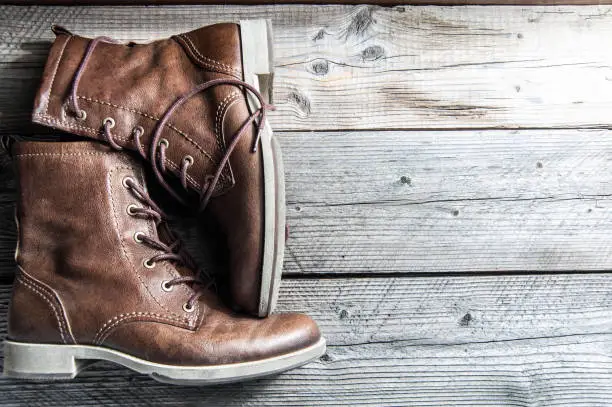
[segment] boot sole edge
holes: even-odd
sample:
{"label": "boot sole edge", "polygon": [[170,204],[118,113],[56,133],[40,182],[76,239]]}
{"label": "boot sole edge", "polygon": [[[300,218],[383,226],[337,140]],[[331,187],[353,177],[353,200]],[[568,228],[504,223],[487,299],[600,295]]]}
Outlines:
{"label": "boot sole edge", "polygon": [[325,354],[326,343],[323,337],[317,343],[303,349],[282,355],[256,361],[219,365],[197,366],[177,366],[150,362],[113,349],[86,345],[67,345],[37,344],[5,341],[4,348],[5,355],[3,377],[41,381],[50,381],[72,379],[81,371],[93,363],[100,361],[112,362],[142,374],[148,375],[159,382],[186,385],[208,385],[249,380],[275,374],[301,366]]}
{"label": "boot sole edge", "polygon": [[[264,178],[264,243],[262,263],[262,270],[260,278],[259,302],[256,312],[261,318],[269,315],[275,309],[281,279],[285,244],[285,202],[284,171],[280,146],[274,136],[268,121],[261,137],[261,150],[263,162]],[[270,102],[272,97],[273,55],[272,32],[271,25],[268,20],[244,20],[239,22],[241,38],[244,80],[248,83],[262,91],[262,95]],[[256,100],[250,96],[248,100],[251,109],[256,109],[258,105]]]}

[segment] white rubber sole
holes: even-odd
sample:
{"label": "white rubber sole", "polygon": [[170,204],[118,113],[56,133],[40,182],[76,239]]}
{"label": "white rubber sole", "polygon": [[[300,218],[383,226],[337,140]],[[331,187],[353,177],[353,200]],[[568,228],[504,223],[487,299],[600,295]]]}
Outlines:
{"label": "white rubber sole", "polygon": [[206,385],[242,381],[274,374],[300,366],[323,355],[326,348],[325,339],[321,338],[319,342],[307,348],[288,354],[257,361],[213,366],[177,366],[154,363],[114,350],[101,347],[82,345],[63,345],[35,344],[5,341],[4,348],[4,376],[30,380],[59,380],[72,379],[83,369],[98,361],[107,361],[121,365],[139,373],[149,375],[154,379],[164,383],[188,385]]}
{"label": "white rubber sole", "polygon": [[[266,122],[261,138],[261,150],[263,161],[264,183],[264,242],[259,306],[258,315],[262,317],[269,315],[275,309],[280,283],[283,263],[285,242],[285,199],[284,172],[280,147],[273,135],[269,122]],[[259,90],[264,98],[271,102],[272,92],[273,64],[272,31],[268,20],[245,20],[240,22],[243,70],[244,80]],[[258,101],[250,94],[248,99],[251,110],[259,108]]]}

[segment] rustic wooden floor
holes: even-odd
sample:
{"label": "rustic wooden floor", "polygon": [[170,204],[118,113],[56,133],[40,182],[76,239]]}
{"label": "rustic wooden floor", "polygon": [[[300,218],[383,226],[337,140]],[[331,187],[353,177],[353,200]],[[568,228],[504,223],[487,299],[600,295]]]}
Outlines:
{"label": "rustic wooden floor", "polygon": [[[279,309],[306,312],[317,318],[330,345],[326,356],[304,368],[257,382],[207,388],[171,387],[112,365],[101,365],[68,382],[41,384],[0,379],[0,404],[33,406],[110,405],[311,406],[315,405],[610,406],[612,402],[612,137],[612,7],[393,7],[292,5],[288,6],[76,7],[0,7],[0,134],[36,134],[28,119],[33,96],[52,36],[48,26],[57,22],[78,33],[147,41],[218,21],[271,17],[275,30],[277,111],[271,120],[285,152],[290,235]],[[8,159],[0,155],[0,336],[6,335],[6,314],[13,272],[14,226],[12,218],[14,182]],[[181,228],[195,246],[199,232]]]}

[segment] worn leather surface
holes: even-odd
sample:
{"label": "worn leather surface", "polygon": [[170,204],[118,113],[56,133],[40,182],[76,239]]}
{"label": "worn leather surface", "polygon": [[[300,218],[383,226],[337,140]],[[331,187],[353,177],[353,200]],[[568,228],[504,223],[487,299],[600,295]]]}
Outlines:
{"label": "worn leather surface", "polygon": [[145,181],[141,165],[129,156],[96,142],[17,142],[13,148],[19,183],[17,214],[19,242],[16,257],[19,269],[9,313],[9,338],[16,341],[43,343],[73,343],[105,346],[154,362],[181,365],[207,365],[256,360],[297,350],[315,343],[320,336],[317,326],[308,316],[297,314],[279,314],[260,319],[234,313],[221,303],[213,292],[207,290],[191,313],[184,311],[183,306],[193,293],[191,284],[176,285],[170,292],[162,290],[162,282],[192,272],[181,267],[181,273],[169,261],[160,261],[152,268],[145,268],[142,262],[160,252],[134,239],[135,232],[140,231],[152,237],[158,237],[154,221],[128,215],[128,204],[143,205],[123,184],[124,177],[131,177],[143,186]]}
{"label": "worn leather surface", "polygon": [[[34,122],[89,138],[102,140],[103,119],[110,117],[117,123],[111,131],[114,140],[125,149],[135,149],[133,131],[138,126],[145,128],[141,146],[148,154],[152,134],[159,119],[176,99],[198,84],[217,78],[242,78],[239,25],[224,23],[202,28],[166,39],[144,44],[119,44],[104,42],[97,45],[79,83],[78,94],[80,106],[88,115],[81,121],[70,108],[68,98],[72,82],[90,39],[74,35],[61,28],[55,28],[56,38],[51,48],[32,115]],[[230,255],[230,283],[237,308],[256,314],[259,308],[263,238],[263,176],[261,154],[249,151],[253,137],[247,134],[240,141],[223,172],[208,210],[219,223],[226,236]],[[185,191],[185,195],[194,198],[206,180],[216,169],[222,156],[236,131],[249,115],[244,92],[236,86],[222,85],[190,98],[171,118],[161,136],[169,141],[166,164],[170,172],[169,179],[177,176],[184,156],[194,157],[194,164],[187,172],[191,193]]]}

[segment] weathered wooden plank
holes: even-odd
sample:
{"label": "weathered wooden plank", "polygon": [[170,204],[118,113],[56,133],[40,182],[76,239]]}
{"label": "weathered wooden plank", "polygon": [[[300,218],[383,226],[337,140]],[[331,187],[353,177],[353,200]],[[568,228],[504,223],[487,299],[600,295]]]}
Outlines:
{"label": "weathered wooden plank", "polygon": [[285,133],[280,136],[284,147],[287,176],[288,215],[291,231],[284,271],[300,273],[345,273],[525,270],[603,270],[612,267],[612,248],[607,237],[612,232],[611,195],[612,145],[605,131],[554,131],[488,132],[317,133]]}
{"label": "weathered wooden plank", "polygon": [[612,332],[612,274],[588,274],[582,275],[514,276],[472,277],[327,279],[292,279],[283,281],[279,302],[279,310],[309,313],[317,321],[331,344],[342,345],[406,340],[415,345],[452,345],[467,343],[514,340],[530,338],[579,335]]}
{"label": "weathered wooden plank", "polygon": [[297,205],[333,206],[378,204],[401,205],[463,201],[493,201],[564,200],[581,199],[592,201],[612,196],[612,141],[609,130],[550,130],[488,131],[412,131],[408,132],[366,131],[277,133],[283,148],[289,205],[295,212]]}
{"label": "weathered wooden plank", "polygon": [[[605,406],[612,395],[611,283],[611,274],[589,275],[435,278],[287,280],[283,282],[279,303],[280,310],[307,312],[317,319],[331,345],[324,357],[308,366],[270,379],[236,385],[207,388],[191,388],[167,386],[111,365],[103,365],[83,373],[77,380],[60,383],[30,383],[0,379],[2,405],[192,405],[199,403],[214,405],[438,405],[571,406]],[[0,286],[0,338],[5,336],[9,286]]]}
{"label": "weathered wooden plank", "polygon": [[291,217],[291,234],[284,271],[291,273],[360,273],[465,272],[524,271],[609,270],[612,264],[612,248],[609,241],[612,225],[610,214],[612,198],[596,199],[536,200],[434,202],[415,205],[392,203],[332,206],[301,205],[299,211],[293,209]]}
{"label": "weathered wooden plank", "polygon": [[612,339],[610,334],[561,338],[459,345],[450,347],[412,345],[409,341],[350,346],[332,346],[320,360],[304,367],[272,378],[239,384],[210,387],[185,387],[165,385],[107,364],[85,372],[73,382],[53,383],[26,383],[0,378],[3,404],[13,406],[92,406],[104,405],[119,406],[168,405],[261,406],[379,406],[383,405],[454,406],[583,406],[587,407],[608,406],[612,395]]}
{"label": "weathered wooden plank", "polygon": [[[612,266],[612,246],[608,237],[612,232],[612,141],[604,130],[531,130],[523,131],[277,133],[284,149],[287,184],[288,220],[291,230],[285,265],[285,273],[362,273],[540,271],[609,270]],[[13,219],[14,182],[5,156],[0,201],[0,268],[0,275],[11,273],[15,238]],[[199,241],[204,235],[188,218],[177,224],[200,259],[209,259],[212,252],[202,253]]]}
{"label": "weathered wooden plank", "polygon": [[[319,324],[329,344],[345,346],[376,342],[409,341],[413,345],[453,345],[469,343],[522,340],[532,338],[612,333],[612,274],[567,275],[440,277],[419,278],[409,277],[387,278],[285,279],[280,288],[278,312],[302,312],[311,315]],[[0,284],[0,336],[6,335],[6,315],[11,286]]]}
{"label": "weathered wooden plank", "polygon": [[276,64],[275,96],[278,109],[271,119],[276,130],[432,128],[610,126],[610,109],[612,102],[612,55],[606,51],[612,47],[612,15],[608,6],[580,7],[403,7],[285,5],[248,7],[240,6],[126,7],[73,8],[4,6],[0,8],[0,29],[5,33],[0,50],[0,131],[20,132],[27,131],[32,98],[51,38],[50,23],[58,23],[85,35],[107,34],[122,39],[150,40],[218,21],[265,17],[274,19]]}
{"label": "weathered wooden plank", "polygon": [[[410,4],[415,5],[600,5],[611,4],[610,0],[371,0],[367,3],[379,5],[406,5]],[[0,4],[27,5],[166,5],[215,4],[222,3],[218,0],[139,0],[135,1],[125,0],[95,0],[91,1],[79,0],[0,0]],[[249,5],[272,4],[320,4],[321,0],[284,0],[280,1],[274,0],[225,0],[222,4],[238,4]],[[326,0],[325,3],[332,4],[361,4],[364,2],[357,0]]]}

